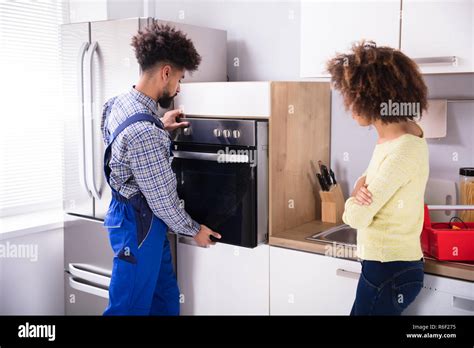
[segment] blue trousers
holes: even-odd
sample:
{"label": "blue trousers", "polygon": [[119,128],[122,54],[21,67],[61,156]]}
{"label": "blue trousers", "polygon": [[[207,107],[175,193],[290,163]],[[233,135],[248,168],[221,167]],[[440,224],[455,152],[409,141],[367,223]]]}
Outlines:
{"label": "blue trousers", "polygon": [[143,195],[139,194],[135,195],[128,200],[123,197],[113,190],[111,202],[104,223],[108,230],[110,242],[114,252],[112,275],[109,290],[109,303],[103,315],[179,315],[179,291],[175,274],[173,268],[170,247],[167,237],[167,226],[152,213]]}
{"label": "blue trousers", "polygon": [[356,298],[351,311],[350,315],[400,315],[415,299],[421,290],[423,286],[424,273],[422,260],[414,261],[405,261],[383,262],[362,260],[362,270],[357,287]]}

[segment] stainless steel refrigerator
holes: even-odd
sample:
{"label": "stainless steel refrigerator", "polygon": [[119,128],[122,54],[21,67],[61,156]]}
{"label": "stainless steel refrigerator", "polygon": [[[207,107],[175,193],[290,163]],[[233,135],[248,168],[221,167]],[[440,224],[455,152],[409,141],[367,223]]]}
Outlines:
{"label": "stainless steel refrigerator", "polygon": [[140,29],[156,21],[171,24],[187,33],[188,37],[192,39],[203,60],[199,70],[186,78],[185,82],[227,81],[226,54],[226,31],[158,20],[151,18],[133,18],[121,20],[78,23],[63,25],[61,32],[61,52],[62,60],[64,115],[65,130],[64,143],[64,234],[65,306],[67,315],[101,315],[107,304],[113,254],[109,244],[107,232],[102,224],[110,201],[111,195],[103,174],[103,143],[100,129],[102,105],[110,98],[126,91],[139,79],[140,69],[131,46],[131,38]]}

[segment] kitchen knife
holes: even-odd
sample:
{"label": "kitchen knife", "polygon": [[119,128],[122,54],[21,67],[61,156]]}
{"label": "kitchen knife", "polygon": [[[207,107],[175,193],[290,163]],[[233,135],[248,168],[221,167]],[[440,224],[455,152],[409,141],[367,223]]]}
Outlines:
{"label": "kitchen knife", "polygon": [[331,178],[331,177],[327,168],[325,165],[321,164],[320,169],[321,167],[321,174],[328,188],[332,185]]}
{"label": "kitchen knife", "polygon": [[321,160],[319,160],[318,163],[319,168],[320,172],[321,174],[322,172],[322,166],[323,164]]}
{"label": "kitchen knife", "polygon": [[319,173],[316,174],[321,188],[324,191],[329,191],[329,187],[328,186],[324,180],[321,174]]}
{"label": "kitchen knife", "polygon": [[332,169],[330,169],[330,177],[331,175],[333,185],[336,185],[337,183],[336,178],[335,180],[335,175]]}

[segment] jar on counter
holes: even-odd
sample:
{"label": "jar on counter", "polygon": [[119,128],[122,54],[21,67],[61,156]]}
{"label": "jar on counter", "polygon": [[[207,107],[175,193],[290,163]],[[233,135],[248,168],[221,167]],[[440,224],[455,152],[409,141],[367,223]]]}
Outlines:
{"label": "jar on counter", "polygon": [[[460,200],[459,204],[464,205],[474,205],[474,167],[470,168],[460,168],[460,180],[459,184],[460,196]],[[461,212],[460,217],[463,221],[468,222],[474,222],[474,210],[466,210]]]}

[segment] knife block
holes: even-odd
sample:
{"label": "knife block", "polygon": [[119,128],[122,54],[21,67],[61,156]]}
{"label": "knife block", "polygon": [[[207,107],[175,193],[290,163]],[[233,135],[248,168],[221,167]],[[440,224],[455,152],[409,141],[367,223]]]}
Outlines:
{"label": "knife block", "polygon": [[321,219],[323,222],[336,223],[342,223],[342,217],[344,209],[345,201],[341,188],[339,184],[331,186],[330,191],[319,191],[322,203],[321,206],[322,211],[321,214]]}

